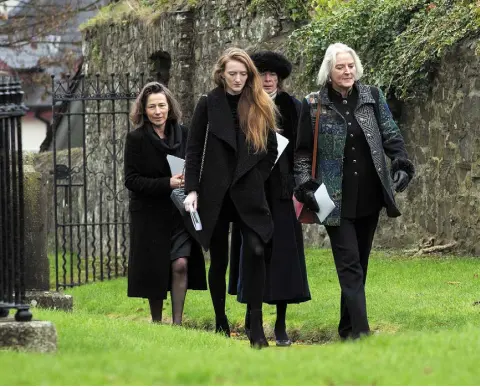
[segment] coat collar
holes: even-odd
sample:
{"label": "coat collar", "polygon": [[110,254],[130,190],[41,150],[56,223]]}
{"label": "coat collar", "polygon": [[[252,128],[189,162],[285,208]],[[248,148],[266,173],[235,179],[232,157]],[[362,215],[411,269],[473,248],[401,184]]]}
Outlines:
{"label": "coat collar", "polygon": [[[373,97],[369,86],[363,84],[358,81],[356,81],[354,85],[358,91],[358,97],[357,110],[361,106],[365,104],[376,104],[374,97]],[[328,93],[328,87],[323,87],[319,92],[319,94],[322,105],[331,105],[333,104],[329,98]]]}
{"label": "coat collar", "polygon": [[228,102],[223,88],[217,87],[207,95],[207,103],[209,127],[209,131],[217,137],[227,143],[233,150],[237,151],[236,134],[234,122]]}

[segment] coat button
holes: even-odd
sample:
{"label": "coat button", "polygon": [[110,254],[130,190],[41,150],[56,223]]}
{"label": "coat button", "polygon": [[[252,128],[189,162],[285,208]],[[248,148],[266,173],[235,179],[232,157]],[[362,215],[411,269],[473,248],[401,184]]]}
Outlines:
{"label": "coat button", "polygon": [[343,104],[347,104],[347,100],[345,98],[342,102]]}
{"label": "coat button", "polygon": [[355,151],[355,147],[352,147],[351,150],[354,151]]}
{"label": "coat button", "polygon": [[348,125],[351,126],[351,122],[348,122]]}
{"label": "coat button", "polygon": [[375,155],[376,153],[377,155],[377,151],[376,151],[371,152]]}
{"label": "coat button", "polygon": [[354,163],[356,163],[358,161],[354,159],[353,162]]}
{"label": "coat button", "polygon": [[356,172],[354,172],[354,175],[357,176],[359,174]]}
{"label": "coat button", "polygon": [[383,170],[380,168],[378,168],[379,173],[381,171]]}
{"label": "coat button", "polygon": [[347,112],[344,114],[349,115],[349,111],[345,111]]}
{"label": "coat button", "polygon": [[354,137],[354,134],[352,133],[351,132],[350,137]]}
{"label": "coat button", "polygon": [[370,138],[371,136],[371,134],[367,134],[367,137]]}

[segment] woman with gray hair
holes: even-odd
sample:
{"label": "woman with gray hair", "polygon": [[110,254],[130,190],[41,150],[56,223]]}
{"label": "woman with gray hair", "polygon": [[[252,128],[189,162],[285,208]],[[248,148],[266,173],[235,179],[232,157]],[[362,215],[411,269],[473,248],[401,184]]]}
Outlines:
{"label": "woman with gray hair", "polygon": [[[335,208],[323,221],[330,239],[341,290],[340,320],[338,330],[340,337],[355,339],[370,332],[366,309],[365,286],[369,256],[381,209],[385,206],[388,217],[400,216],[394,197],[394,191],[403,192],[414,175],[414,167],[408,157],[402,136],[392,116],[382,91],[376,87],[364,85],[359,81],[363,74],[363,68],[360,59],[353,49],[341,43],[335,43],[328,47],[318,75],[319,91],[311,93],[304,99],[300,115],[294,164],[296,185],[294,196],[310,210],[318,213],[319,209],[314,193],[320,184],[324,183],[330,196],[335,204]],[[317,156],[313,155],[315,132],[318,119]],[[317,173],[312,177],[312,162],[315,158]],[[389,171],[384,154],[392,160]]]}
{"label": "woman with gray hair", "polygon": [[166,155],[185,158],[187,128],[180,125],[181,113],[180,106],[169,89],[157,82],[150,82],[144,86],[132,107],[130,118],[135,129],[126,135],[124,162],[125,186],[129,190],[130,234],[130,252],[128,266],[128,296],[147,298],[150,306],[152,322],[162,322],[163,301],[171,290],[173,324],[181,325],[182,317],[187,288],[206,290],[205,265],[201,248],[186,229],[181,215],[170,198],[171,190],[184,186],[183,174],[172,174]]}

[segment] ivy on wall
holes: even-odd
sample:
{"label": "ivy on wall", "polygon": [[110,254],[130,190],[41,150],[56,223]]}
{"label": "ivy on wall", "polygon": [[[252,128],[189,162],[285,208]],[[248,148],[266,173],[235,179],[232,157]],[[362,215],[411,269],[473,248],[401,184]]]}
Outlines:
{"label": "ivy on wall", "polygon": [[321,17],[329,13],[333,9],[351,0],[252,0],[249,7],[251,12],[257,12],[265,9],[276,10],[280,16],[287,16],[294,21],[306,21],[316,17]]}
{"label": "ivy on wall", "polygon": [[[449,49],[464,39],[480,37],[480,2],[476,0],[351,0],[337,3],[332,7],[316,14],[313,21],[294,32],[289,38],[288,49],[290,57],[300,57],[304,65],[301,80],[303,84],[312,87],[326,49],[331,43],[342,42],[355,49],[363,62],[365,70],[364,75],[366,83],[374,84],[404,100],[425,97],[429,87],[431,77],[440,61]],[[480,48],[477,42],[477,52]]]}

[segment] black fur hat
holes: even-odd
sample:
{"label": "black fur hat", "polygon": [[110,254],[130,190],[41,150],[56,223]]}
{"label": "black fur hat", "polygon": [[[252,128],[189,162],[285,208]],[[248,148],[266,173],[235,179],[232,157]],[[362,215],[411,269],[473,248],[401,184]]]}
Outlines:
{"label": "black fur hat", "polygon": [[265,71],[275,72],[280,79],[286,79],[290,74],[292,70],[292,65],[283,54],[277,52],[271,51],[261,51],[254,53],[250,56],[253,61],[259,72],[267,72]]}

